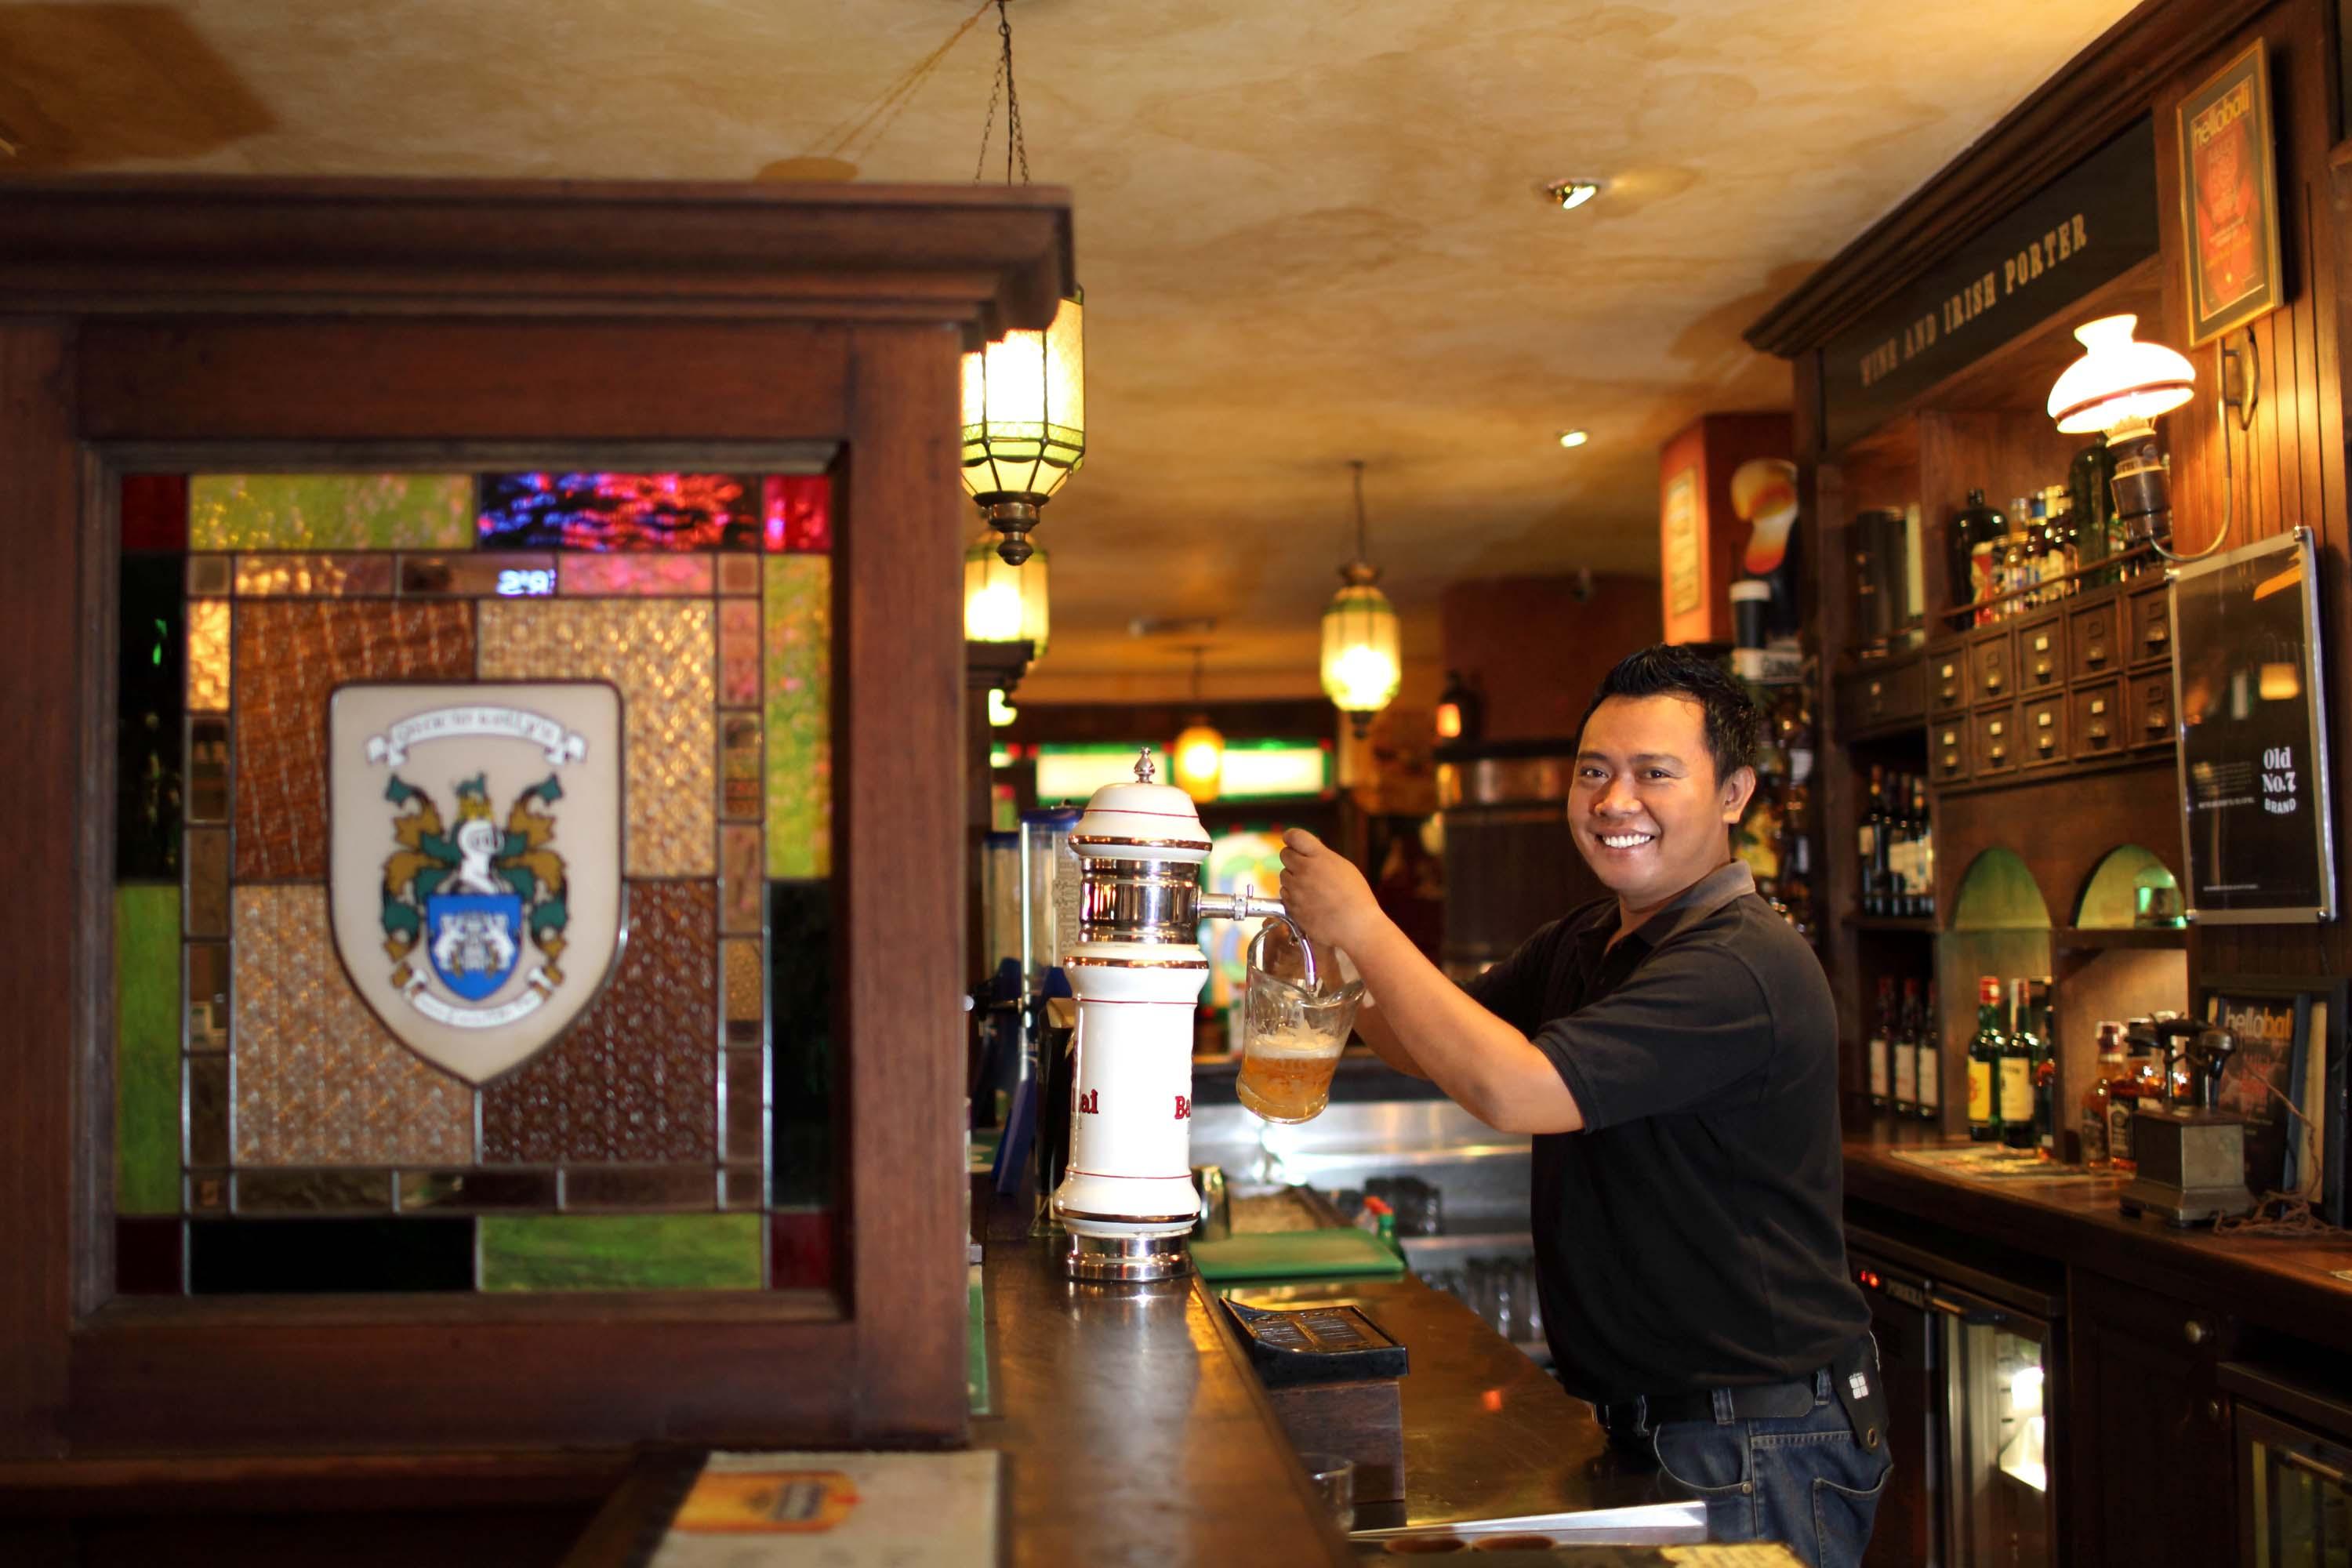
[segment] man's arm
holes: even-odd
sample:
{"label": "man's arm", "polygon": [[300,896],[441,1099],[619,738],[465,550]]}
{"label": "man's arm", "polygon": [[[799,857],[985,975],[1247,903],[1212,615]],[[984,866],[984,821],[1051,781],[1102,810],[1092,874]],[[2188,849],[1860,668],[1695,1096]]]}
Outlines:
{"label": "man's arm", "polygon": [[1384,1060],[1432,1081],[1479,1120],[1501,1131],[1573,1132],[1585,1124],[1580,1110],[1551,1061],[1511,1025],[1485,1008],[1439,972],[1380,910],[1360,871],[1310,834],[1294,829],[1284,837],[1282,892],[1287,912],[1310,934],[1347,952],[1378,1005],[1359,1017],[1359,1029]]}

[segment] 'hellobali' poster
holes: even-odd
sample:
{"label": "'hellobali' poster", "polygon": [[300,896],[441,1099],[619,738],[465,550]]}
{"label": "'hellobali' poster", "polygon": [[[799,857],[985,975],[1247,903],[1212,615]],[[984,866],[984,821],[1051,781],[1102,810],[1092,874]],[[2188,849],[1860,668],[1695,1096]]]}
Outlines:
{"label": "'hellobali' poster", "polygon": [[2263,46],[2258,41],[2180,103],[2178,112],[2192,348],[2275,310],[2284,300],[2270,89]]}

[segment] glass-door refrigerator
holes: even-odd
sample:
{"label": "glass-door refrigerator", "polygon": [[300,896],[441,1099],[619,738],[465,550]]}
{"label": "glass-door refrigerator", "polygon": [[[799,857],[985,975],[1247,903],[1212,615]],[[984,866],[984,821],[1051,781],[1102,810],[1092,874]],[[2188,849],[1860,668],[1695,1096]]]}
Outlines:
{"label": "glass-door refrigerator", "polygon": [[1865,1563],[1924,1565],[1927,1568],[2043,1568],[2057,1562],[2056,1450],[2062,1415],[2061,1282],[2004,1277],[1885,1237],[1858,1230],[1849,1232],[1850,1263],[1870,1305],[1888,1389],[1895,1466]]}

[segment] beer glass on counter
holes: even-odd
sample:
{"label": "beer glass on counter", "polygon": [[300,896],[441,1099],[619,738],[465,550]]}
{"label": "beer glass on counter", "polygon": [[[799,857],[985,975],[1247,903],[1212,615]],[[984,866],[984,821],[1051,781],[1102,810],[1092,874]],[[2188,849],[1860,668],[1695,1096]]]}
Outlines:
{"label": "beer glass on counter", "polygon": [[1269,921],[1250,943],[1243,1003],[1243,1059],[1235,1088],[1240,1103],[1265,1121],[1282,1123],[1306,1122],[1328,1105],[1333,1074],[1349,1035],[1364,986],[1342,954],[1319,943],[1315,950],[1315,981],[1309,984],[1301,950],[1286,927]]}

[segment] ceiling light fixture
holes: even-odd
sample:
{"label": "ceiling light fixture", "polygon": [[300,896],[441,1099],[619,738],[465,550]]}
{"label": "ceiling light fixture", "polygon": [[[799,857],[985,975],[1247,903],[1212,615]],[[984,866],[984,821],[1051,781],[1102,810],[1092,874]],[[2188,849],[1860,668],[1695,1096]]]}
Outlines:
{"label": "ceiling light fixture", "polygon": [[[997,548],[1004,563],[1018,566],[1034,549],[1027,535],[1038,523],[1042,506],[1083,463],[1085,446],[1083,352],[1083,292],[1074,287],[1045,331],[1007,331],[1001,339],[963,355],[961,372],[961,461],[964,484],[987,522],[1003,535]],[[998,97],[1005,104],[1005,183],[1012,186],[1017,160],[1021,184],[1030,181],[1013,73],[1011,30],[1003,0],[997,0],[1001,53],[982,141],[980,181],[988,159]]]}
{"label": "ceiling light fixture", "polygon": [[1581,447],[1590,440],[1589,432],[1580,428],[1560,431],[1558,437],[1559,446],[1565,448],[1572,448]]}
{"label": "ceiling light fixture", "polygon": [[1193,653],[1192,696],[1195,710],[1189,726],[1176,737],[1171,747],[1171,782],[1184,790],[1197,805],[1215,801],[1222,792],[1222,773],[1225,748],[1223,735],[1211,722],[1202,706],[1202,662],[1206,647],[1196,645],[1190,650]]}
{"label": "ceiling light fixture", "polygon": [[1349,718],[1359,740],[1367,733],[1372,717],[1394,698],[1401,683],[1399,622],[1391,602],[1376,585],[1381,571],[1367,560],[1365,515],[1362,491],[1363,460],[1352,460],[1357,531],[1355,557],[1339,571],[1344,584],[1322,612],[1321,683],[1328,696]]}
{"label": "ceiling light fixture", "polygon": [[964,631],[967,641],[999,643],[1031,642],[1031,662],[1044,658],[1049,629],[1048,557],[1044,548],[1031,545],[1025,559],[1018,565],[1007,564],[1002,555],[1003,535],[992,529],[982,531],[967,548],[964,559]]}
{"label": "ceiling light fixture", "polygon": [[1597,179],[1578,177],[1558,180],[1538,187],[1545,197],[1564,211],[1573,210],[1589,203],[1603,190],[1605,182]]}

